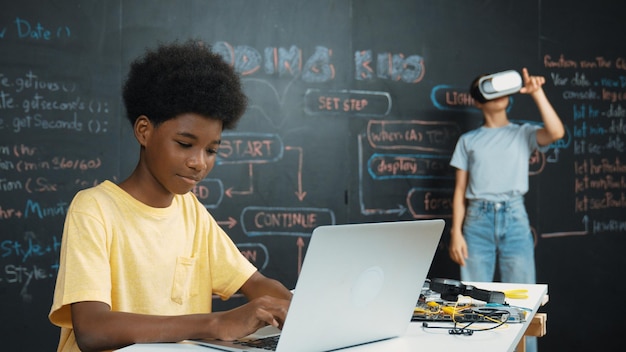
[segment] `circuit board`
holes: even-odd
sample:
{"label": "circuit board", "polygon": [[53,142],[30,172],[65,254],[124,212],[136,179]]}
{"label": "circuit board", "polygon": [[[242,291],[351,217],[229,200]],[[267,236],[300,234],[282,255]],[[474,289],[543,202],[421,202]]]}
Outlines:
{"label": "circuit board", "polygon": [[437,305],[418,304],[415,308],[412,319],[414,321],[431,321],[454,322],[482,322],[499,323],[505,321],[509,323],[517,323],[524,322],[526,317],[526,312],[518,308],[506,306],[476,306],[469,304],[459,304],[456,302],[445,302]]}
{"label": "circuit board", "polygon": [[489,304],[479,301],[461,302],[463,301],[454,302],[441,300],[440,296],[435,292],[428,290],[423,290],[414,310],[412,321],[428,321],[451,322],[465,323],[472,322],[499,323],[503,322],[512,323],[520,323],[525,321],[527,312],[523,309],[503,304]]}

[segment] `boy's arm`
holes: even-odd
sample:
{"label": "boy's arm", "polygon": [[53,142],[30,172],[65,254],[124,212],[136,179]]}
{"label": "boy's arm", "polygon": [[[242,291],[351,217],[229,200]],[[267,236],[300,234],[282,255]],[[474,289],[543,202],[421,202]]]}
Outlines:
{"label": "boy's arm", "polygon": [[267,277],[257,271],[242,285],[240,290],[247,298],[249,300],[264,296],[270,296],[282,299],[291,300],[292,294],[286,287],[276,280]]}
{"label": "boy's arm", "polygon": [[176,342],[189,338],[200,337],[207,334],[207,331],[216,331],[217,323],[209,314],[201,314],[181,316],[156,316],[112,311],[106,303],[94,301],[85,301],[71,304],[72,323],[77,343],[81,351],[98,351],[116,349],[135,343],[150,342]]}
{"label": "boy's arm", "polygon": [[243,305],[227,311],[211,313],[174,316],[161,316],[111,311],[107,303],[92,301],[78,302],[71,305],[72,322],[76,339],[81,351],[96,351],[116,349],[135,343],[166,342],[176,342],[187,339],[213,338],[225,340],[231,340],[248,335],[267,324],[281,327],[284,322],[292,294],[280,283],[255,272],[240,289],[250,301]]}
{"label": "boy's arm", "polygon": [[537,131],[537,141],[540,146],[546,146],[563,137],[565,132],[562,122],[543,91],[542,86],[545,82],[545,78],[541,76],[530,76],[528,72],[527,68],[523,68],[523,74],[524,86],[519,92],[523,94],[530,94],[538,108],[544,125],[545,126]]}

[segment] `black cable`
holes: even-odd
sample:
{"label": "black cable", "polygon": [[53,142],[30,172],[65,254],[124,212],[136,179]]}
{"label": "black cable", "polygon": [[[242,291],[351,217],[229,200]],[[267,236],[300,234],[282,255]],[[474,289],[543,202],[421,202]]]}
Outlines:
{"label": "black cable", "polygon": [[[435,329],[437,328],[448,329],[448,333],[452,335],[460,335],[471,336],[475,332],[491,330],[498,328],[505,324],[508,320],[510,316],[510,312],[506,310],[490,309],[482,309],[481,311],[486,310],[490,312],[486,313],[477,313],[487,317],[491,317],[499,314],[503,314],[504,320],[501,316],[499,323],[493,326],[487,328],[473,329],[468,327],[479,321],[472,321],[468,323],[464,326],[458,326],[458,322],[453,321],[454,325],[451,329],[449,326],[430,326],[427,322],[423,322],[422,325],[423,328],[431,328]],[[481,321],[482,323],[486,323],[488,321]]]}
{"label": "black cable", "polygon": [[454,323],[455,325],[452,329],[448,326],[430,326],[425,322],[421,325],[425,328],[440,329],[448,329],[448,333],[452,335],[461,335],[470,336],[473,334],[474,330],[461,327],[456,327],[456,323]]}

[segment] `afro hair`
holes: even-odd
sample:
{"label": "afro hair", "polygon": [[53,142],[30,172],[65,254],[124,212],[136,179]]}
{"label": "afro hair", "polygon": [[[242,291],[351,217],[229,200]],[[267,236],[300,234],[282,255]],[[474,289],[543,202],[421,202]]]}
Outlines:
{"label": "afro hair", "polygon": [[145,115],[156,125],[185,113],[194,113],[223,122],[223,129],[233,129],[245,111],[248,99],[243,92],[239,77],[230,65],[225,62],[221,56],[211,51],[210,47],[199,41],[188,40],[183,43],[160,44],[155,50],[147,50],[145,54],[132,62],[128,76],[123,88],[123,98],[128,118],[132,125],[140,115]]}

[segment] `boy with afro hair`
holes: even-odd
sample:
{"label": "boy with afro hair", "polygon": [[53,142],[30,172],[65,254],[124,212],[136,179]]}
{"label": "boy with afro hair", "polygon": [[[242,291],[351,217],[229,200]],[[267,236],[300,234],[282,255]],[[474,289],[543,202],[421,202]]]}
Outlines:
{"label": "boy with afro hair", "polygon": [[[247,335],[265,325],[282,326],[293,294],[277,281],[264,276],[247,260],[191,191],[214,167],[223,129],[233,129],[245,110],[247,101],[238,76],[222,58],[200,42],[190,40],[183,43],[161,44],[133,62],[123,89],[123,97],[128,117],[139,145],[139,161],[130,176],[118,184],[108,181],[78,192],[70,204],[64,226],[58,275],[49,320],[62,329],[57,351],[96,351],[117,349],[134,343],[169,342],[200,338],[231,340]],[[211,312],[212,294],[225,299],[240,291],[248,299],[247,303],[227,311]]]}

